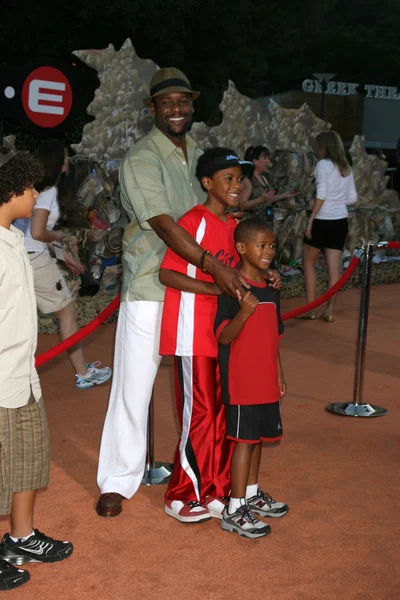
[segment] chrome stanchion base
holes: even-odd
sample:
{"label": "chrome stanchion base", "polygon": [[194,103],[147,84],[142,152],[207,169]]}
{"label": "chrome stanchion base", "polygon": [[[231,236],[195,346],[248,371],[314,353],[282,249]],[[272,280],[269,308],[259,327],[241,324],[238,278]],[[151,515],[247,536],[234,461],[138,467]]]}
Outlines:
{"label": "chrome stanchion base", "polygon": [[173,469],[173,464],[164,462],[156,461],[152,463],[147,463],[145,468],[144,475],[142,480],[141,485],[145,485],[150,486],[169,483],[168,482]]}
{"label": "chrome stanchion base", "polygon": [[388,411],[384,408],[374,405],[368,404],[340,403],[334,403],[327,405],[326,409],[330,412],[341,415],[345,416],[360,417],[374,417],[385,416]]}

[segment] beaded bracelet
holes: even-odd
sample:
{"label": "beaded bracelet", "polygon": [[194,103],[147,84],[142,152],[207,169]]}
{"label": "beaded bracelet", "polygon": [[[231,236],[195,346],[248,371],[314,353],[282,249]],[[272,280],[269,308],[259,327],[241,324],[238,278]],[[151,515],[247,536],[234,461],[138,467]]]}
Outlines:
{"label": "beaded bracelet", "polygon": [[205,258],[208,255],[212,255],[210,251],[208,250],[204,250],[201,255],[199,268],[202,272],[207,274],[208,272],[205,268],[204,266]]}

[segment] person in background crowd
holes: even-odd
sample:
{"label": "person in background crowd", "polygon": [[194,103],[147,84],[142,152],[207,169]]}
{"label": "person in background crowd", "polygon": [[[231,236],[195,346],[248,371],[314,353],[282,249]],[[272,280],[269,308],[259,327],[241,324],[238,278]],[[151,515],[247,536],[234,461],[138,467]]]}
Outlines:
{"label": "person in background crowd", "polygon": [[271,165],[270,151],[266,146],[250,146],[245,153],[244,160],[253,162],[255,169],[251,179],[244,179],[244,188],[239,201],[239,210],[244,211],[248,217],[252,217],[256,216],[265,220],[273,222],[273,216],[272,205],[284,199],[292,198],[298,195],[298,192],[288,192],[277,194],[271,185],[267,176],[267,172]]}
{"label": "person in background crowd", "polygon": [[[36,156],[43,168],[44,178],[36,185],[39,192],[32,218],[15,220],[14,225],[23,231],[25,236],[24,242],[34,274],[34,283],[37,306],[42,314],[56,313],[60,324],[60,339],[64,340],[78,331],[74,305],[67,283],[50,252],[58,242],[61,247],[64,261],[74,274],[83,274],[83,267],[77,258],[77,244],[75,238],[66,234],[61,230],[54,229],[60,215],[60,209],[58,201],[57,184],[61,174],[67,170],[68,160],[63,144],[56,140],[49,140],[41,143],[36,152]],[[81,345],[76,345],[69,352],[69,357],[76,374],[75,379],[76,387],[82,389],[105,383],[111,376],[113,370],[109,367],[99,368],[100,362],[87,363]]]}
{"label": "person in background crowd", "polygon": [[[348,214],[347,205],[357,202],[357,193],[351,168],[346,158],[343,142],[338,134],[331,129],[320,133],[316,138],[317,153],[319,160],[315,169],[316,187],[316,197],[313,209],[308,221],[304,239],[304,255],[303,262],[307,302],[315,301],[316,295],[316,276],[315,265],[321,250],[325,250],[325,257],[328,269],[329,288],[333,286],[340,278],[340,261],[348,231]],[[334,322],[333,311],[336,296],[333,296],[327,303],[321,318],[330,323]],[[316,312],[311,312],[299,317],[312,320],[316,319]]]}

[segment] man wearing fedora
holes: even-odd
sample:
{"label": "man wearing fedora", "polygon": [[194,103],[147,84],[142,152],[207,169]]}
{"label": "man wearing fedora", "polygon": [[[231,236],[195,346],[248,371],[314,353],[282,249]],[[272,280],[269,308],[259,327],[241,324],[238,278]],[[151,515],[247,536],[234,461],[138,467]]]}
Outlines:
{"label": "man wearing fedora", "polygon": [[143,477],[146,455],[147,416],[153,385],[161,359],[158,353],[162,311],[165,288],[159,282],[159,268],[167,246],[190,263],[205,268],[212,276],[222,292],[236,297],[236,291],[248,286],[238,273],[205,251],[176,221],[186,212],[206,198],[195,175],[196,162],[201,153],[187,133],[192,123],[194,101],[200,93],[193,90],[186,76],[176,68],[164,68],[157,71],[152,78],[149,97],[144,100],[154,116],[155,124],[151,132],[131,148],[121,163],[120,178],[122,203],[130,218],[123,237],[123,282],[115,345],[114,374],[109,403],[101,440],[97,480],[101,495],[95,509],[99,515],[105,517],[117,516],[122,511],[122,502],[135,494]]}

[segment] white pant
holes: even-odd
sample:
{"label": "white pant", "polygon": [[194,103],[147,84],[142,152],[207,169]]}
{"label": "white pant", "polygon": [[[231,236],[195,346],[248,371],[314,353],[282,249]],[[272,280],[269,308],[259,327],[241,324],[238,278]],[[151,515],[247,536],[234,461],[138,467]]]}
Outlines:
{"label": "white pant", "polygon": [[160,331],[163,303],[152,301],[121,302],[119,311],[115,347],[113,379],[108,409],[103,429],[100,450],[97,480],[101,493],[118,492],[126,498],[131,498],[140,486],[144,473],[146,454],[148,409],[153,386],[162,357],[158,353],[159,349]]}

